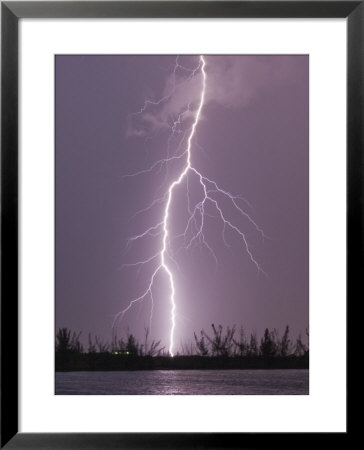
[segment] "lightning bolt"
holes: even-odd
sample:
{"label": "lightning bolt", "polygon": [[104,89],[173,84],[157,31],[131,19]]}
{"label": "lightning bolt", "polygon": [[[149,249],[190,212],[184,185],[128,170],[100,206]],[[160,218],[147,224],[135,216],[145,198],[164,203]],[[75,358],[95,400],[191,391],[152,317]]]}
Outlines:
{"label": "lightning bolt", "polygon": [[[184,165],[176,178],[172,180],[163,196],[154,200],[150,205],[135,214],[140,214],[153,208],[156,204],[165,203],[162,220],[156,224],[151,226],[140,234],[129,238],[127,246],[138,240],[149,236],[154,237],[162,235],[161,246],[157,253],[144,260],[126,264],[121,267],[140,267],[158,262],[151,275],[145,291],[138,297],[131,300],[126,308],[120,311],[114,318],[112,327],[114,336],[118,324],[124,316],[134,305],[143,301],[149,296],[151,300],[151,310],[149,324],[151,329],[154,306],[153,287],[159,273],[164,273],[168,280],[170,291],[170,319],[169,354],[174,357],[174,339],[176,324],[176,295],[175,278],[171,262],[178,267],[178,263],[171,254],[170,248],[171,236],[170,238],[169,220],[174,191],[186,179],[188,208],[189,217],[183,234],[175,237],[182,237],[184,241],[183,247],[187,250],[197,241],[209,251],[217,268],[218,260],[216,255],[204,236],[206,209],[208,204],[214,208],[223,225],[222,235],[224,243],[228,246],[225,237],[227,227],[231,230],[241,239],[242,245],[252,263],[256,266],[258,273],[264,273],[249,246],[245,233],[227,217],[219,203],[218,196],[224,197],[231,203],[235,210],[239,212],[261,236],[265,237],[264,232],[244,209],[239,205],[239,201],[246,201],[240,196],[236,196],[223,189],[213,180],[206,177],[192,165],[191,156],[192,144],[205,102],[207,81],[205,56],[200,55],[199,64],[193,69],[180,65],[177,56],[173,73],[174,78],[171,92],[156,101],[146,100],[142,108],[132,116],[143,114],[150,105],[158,106],[169,100],[175,92],[177,84],[176,79],[177,69],[189,73],[187,81],[194,79],[197,73],[201,74],[201,86],[197,109],[186,140],[186,131],[181,131],[178,127],[182,122],[184,116],[192,112],[190,104],[179,114],[170,127],[171,134],[168,140],[167,157],[157,161],[148,168],[124,177],[134,177],[153,172],[157,169],[159,173],[164,165],[168,169],[168,163],[179,160],[184,160]],[[201,187],[202,199],[191,209],[189,185],[189,175],[195,175]],[[174,154],[170,155],[170,141],[177,132],[183,135]],[[185,146],[182,152],[181,150],[185,141]],[[189,240],[187,237],[190,232]]]}

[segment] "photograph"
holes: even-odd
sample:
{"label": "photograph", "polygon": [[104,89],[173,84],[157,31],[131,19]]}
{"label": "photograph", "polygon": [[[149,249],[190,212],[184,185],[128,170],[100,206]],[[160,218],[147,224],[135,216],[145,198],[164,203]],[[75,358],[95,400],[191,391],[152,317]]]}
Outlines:
{"label": "photograph", "polygon": [[309,54],[182,54],[178,55],[55,54],[55,72],[55,395],[309,395]]}

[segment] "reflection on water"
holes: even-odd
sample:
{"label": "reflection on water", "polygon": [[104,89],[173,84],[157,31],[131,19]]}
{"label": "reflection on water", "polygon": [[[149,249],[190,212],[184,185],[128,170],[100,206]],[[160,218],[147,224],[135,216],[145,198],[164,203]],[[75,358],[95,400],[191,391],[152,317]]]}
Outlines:
{"label": "reflection on water", "polygon": [[56,394],[73,395],[202,395],[307,395],[309,391],[309,370],[206,370],[202,371],[196,370],[178,371],[129,371],[107,372],[56,372]]}

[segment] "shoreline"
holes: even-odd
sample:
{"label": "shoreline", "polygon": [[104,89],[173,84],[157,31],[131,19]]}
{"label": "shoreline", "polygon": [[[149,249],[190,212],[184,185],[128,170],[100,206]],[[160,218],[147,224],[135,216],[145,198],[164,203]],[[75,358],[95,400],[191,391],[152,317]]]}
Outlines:
{"label": "shoreline", "polygon": [[245,356],[222,357],[184,356],[157,356],[153,357],[143,356],[133,356],[115,355],[108,353],[98,353],[94,354],[80,354],[56,355],[56,362],[55,366],[56,372],[72,372],[87,371],[94,372],[99,371],[103,372],[118,371],[148,371],[171,370],[272,370],[309,369],[309,360],[308,355],[302,356],[272,357],[267,357],[257,356],[253,357]]}

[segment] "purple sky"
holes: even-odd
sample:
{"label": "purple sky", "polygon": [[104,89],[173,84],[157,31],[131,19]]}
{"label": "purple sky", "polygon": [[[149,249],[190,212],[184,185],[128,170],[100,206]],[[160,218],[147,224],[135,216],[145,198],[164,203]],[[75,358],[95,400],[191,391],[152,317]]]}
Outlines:
{"label": "purple sky", "polygon": [[[247,218],[234,208],[232,202],[222,195],[214,194],[226,217],[243,232],[252,255],[266,274],[259,272],[247,253],[243,240],[231,229],[225,232],[226,247],[222,238],[222,222],[211,202],[205,208],[204,237],[218,259],[217,269],[210,250],[197,238],[186,252],[182,238],[172,238],[170,248],[178,267],[171,260],[176,288],[176,347],[193,340],[193,330],[209,329],[211,323],[226,325],[244,325],[248,333],[255,329],[260,336],[266,327],[282,330],[289,323],[294,336],[308,326],[309,293],[308,276],[308,138],[308,56],[206,56],[206,98],[191,146],[192,163],[201,174],[215,181],[224,190],[243,196],[250,204],[238,199],[237,203],[266,234],[265,240]],[[150,167],[158,160],[166,157],[171,128],[181,112],[190,104],[191,113],[184,114],[169,141],[170,153],[182,154],[186,146],[182,131],[189,133],[200,97],[202,82],[201,67],[193,76],[191,70],[198,67],[199,56],[181,57],[174,75],[176,56],[56,56],[56,326],[82,331],[86,343],[88,331],[110,341],[113,317],[145,291],[158,260],[140,268],[121,266],[151,257],[160,248],[162,235],[147,237],[126,248],[127,239],[161,222],[166,203],[160,203],[146,212],[133,216],[167,191],[170,183],[183,169],[185,157],[172,161],[166,173],[165,166],[135,177],[123,177]],[[159,272],[153,288],[154,305],[151,335],[168,347],[170,326],[169,286],[165,274]],[[118,327],[119,336],[128,329],[140,338],[150,318],[151,301],[148,296],[124,315]],[[171,206],[169,227],[171,236],[180,235],[184,230],[188,219],[186,185],[184,181],[174,192]],[[193,207],[201,198],[201,187],[195,174],[189,174],[190,200]],[[167,96],[159,105],[147,104],[147,108],[137,115],[147,98],[154,101]],[[193,235],[191,228],[186,235],[187,243]]]}

